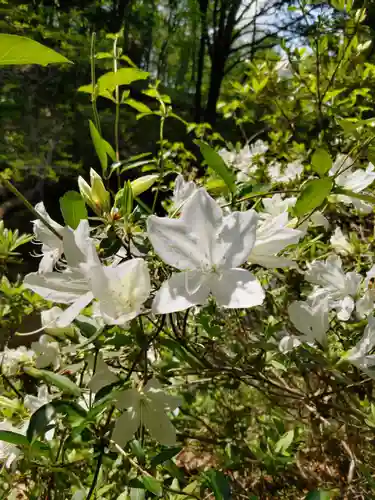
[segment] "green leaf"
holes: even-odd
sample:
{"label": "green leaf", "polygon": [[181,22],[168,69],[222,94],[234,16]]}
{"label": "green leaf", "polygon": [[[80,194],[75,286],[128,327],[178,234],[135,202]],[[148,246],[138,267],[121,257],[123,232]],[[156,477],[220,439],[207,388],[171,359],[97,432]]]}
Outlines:
{"label": "green leaf", "polygon": [[305,500],[330,500],[333,498],[330,492],[322,490],[314,490],[310,492],[309,492],[307,496],[306,495]]}
{"label": "green leaf", "polygon": [[106,152],[111,159],[115,162],[116,160],[116,154],[111,144],[102,138],[103,145]]}
{"label": "green leaf", "polygon": [[212,149],[209,145],[204,142],[199,140],[193,141],[198,145],[203,156],[207,164],[211,168],[223,179],[225,183],[232,192],[234,192],[236,188],[235,185],[234,175],[228,168],[224,161],[218,153]]}
{"label": "green leaf", "polygon": [[130,493],[130,500],[144,500],[145,498],[145,490],[137,488],[131,488]]}
{"label": "green leaf", "polygon": [[135,81],[142,79],[146,79],[150,74],[135,68],[122,68],[115,72],[108,72],[99,78],[97,82],[99,90],[99,94],[105,91],[113,92],[116,86],[124,85],[128,85]]}
{"label": "green leaf", "polygon": [[294,430],[290,430],[285,433],[277,442],[275,446],[275,452],[278,453],[285,453],[292,443],[294,438]]}
{"label": "green leaf", "polygon": [[325,149],[319,148],[313,153],[311,163],[314,171],[318,173],[321,177],[330,170],[332,166],[332,159],[329,153]]}
{"label": "green leaf", "polygon": [[0,65],[37,64],[45,66],[52,63],[73,63],[57,52],[31,39],[21,36],[9,34],[0,34]]}
{"label": "green leaf", "polygon": [[231,496],[231,491],[230,484],[228,479],[223,472],[213,469],[211,469],[204,473],[206,481],[213,492],[216,500],[230,500]]}
{"label": "green leaf", "polygon": [[31,416],[26,435],[28,440],[31,442],[40,436],[43,436],[48,429],[56,414],[55,410],[53,406],[47,403],[41,407],[35,412]]}
{"label": "green leaf", "polygon": [[60,203],[60,209],[64,219],[66,225],[70,226],[72,229],[76,229],[82,219],[87,219],[88,216],[86,206],[84,201],[79,193],[75,191],[69,191],[62,196],[59,201]]}
{"label": "green leaf", "polygon": [[10,431],[1,430],[0,433],[0,441],[4,441],[11,444],[22,447],[31,448],[32,451],[39,452],[44,452],[49,450],[49,446],[44,443],[40,441],[34,441],[31,446],[29,441],[26,436]]}
{"label": "green leaf", "polygon": [[322,204],[330,193],[333,186],[333,181],[327,177],[325,178],[312,180],[306,183],[302,190],[301,194],[298,198],[295,206],[294,211],[297,217],[300,217],[317,208]]}
{"label": "green leaf", "polygon": [[143,103],[133,99],[129,98],[130,99],[125,99],[124,103],[128,105],[141,113],[152,113],[152,111],[148,106]]}
{"label": "green leaf", "polygon": [[4,441],[8,443],[13,444],[17,446],[27,446],[27,448],[30,444],[26,436],[10,431],[0,430],[0,441]]}
{"label": "green leaf", "polygon": [[65,393],[73,395],[77,397],[81,395],[81,391],[79,387],[67,377],[47,370],[42,370],[29,367],[24,367],[24,371],[31,376],[37,378],[41,378],[46,382],[57,387]]}
{"label": "green leaf", "polygon": [[180,447],[171,447],[173,448],[168,448],[162,451],[152,458],[151,463],[151,468],[155,468],[156,466],[161,464],[171,459],[172,458],[180,452],[182,448]]}
{"label": "green leaf", "polygon": [[161,497],[163,493],[163,488],[161,483],[153,477],[144,475],[143,477],[142,475],[142,481],[145,488],[150,492],[156,495],[157,496]]}
{"label": "green leaf", "polygon": [[107,169],[108,164],[107,153],[107,148],[105,144],[106,141],[103,140],[99,132],[92,121],[90,119],[89,122],[90,132],[93,144],[101,165],[103,173],[105,173]]}

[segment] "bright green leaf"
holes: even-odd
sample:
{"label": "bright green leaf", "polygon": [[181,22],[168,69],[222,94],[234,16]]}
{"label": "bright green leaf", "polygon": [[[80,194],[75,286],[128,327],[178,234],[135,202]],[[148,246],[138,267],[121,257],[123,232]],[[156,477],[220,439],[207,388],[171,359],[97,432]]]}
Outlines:
{"label": "bright green leaf", "polygon": [[315,179],[308,182],[304,186],[300,195],[297,200],[294,210],[297,217],[300,217],[317,208],[324,202],[331,191],[333,186],[333,182],[332,179],[326,177],[321,179]]}
{"label": "bright green leaf", "polygon": [[52,63],[73,63],[57,52],[31,39],[21,36],[9,34],[0,34],[0,65],[36,64],[45,66]]}
{"label": "bright green leaf", "polygon": [[130,98],[124,101],[124,103],[128,105],[134,109],[141,113],[152,113],[152,111],[148,106],[141,102]]}
{"label": "bright green leaf", "polygon": [[207,144],[199,140],[194,141],[199,147],[204,158],[209,167],[213,169],[224,181],[230,190],[233,192],[235,191],[235,185],[234,176],[232,172],[228,168],[224,161],[219,154],[215,151]]}
{"label": "bright green leaf", "polygon": [[163,488],[161,483],[153,477],[144,475],[143,477],[142,475],[142,481],[145,488],[150,492],[156,495],[157,496],[161,497],[163,493]]}
{"label": "bright green leaf", "polygon": [[325,149],[319,148],[313,153],[311,163],[314,171],[318,173],[321,177],[330,170],[332,166],[332,159],[329,153]]}
{"label": "bright green leaf", "polygon": [[122,68],[115,72],[108,72],[103,75],[98,79],[97,83],[99,88],[99,92],[107,91],[112,92],[117,86],[124,85],[128,85],[137,80],[146,79],[150,74],[135,68]]}
{"label": "bright green leaf", "polygon": [[133,192],[133,196],[136,197],[138,196],[147,190],[155,183],[159,176],[158,174],[152,174],[148,175],[142,176],[132,181],[131,182],[131,187]]}
{"label": "bright green leaf", "polygon": [[275,452],[278,453],[283,453],[288,450],[288,449],[292,443],[294,438],[294,430],[290,430],[285,433],[277,442],[275,446]]}
{"label": "bright green leaf", "polygon": [[60,198],[60,209],[64,219],[65,223],[73,229],[76,229],[82,219],[87,219],[88,215],[85,203],[79,193],[75,191],[69,191]]}
{"label": "bright green leaf", "polygon": [[108,164],[107,153],[107,148],[99,132],[92,121],[90,119],[89,121],[90,133],[95,150],[100,161],[103,173],[105,173],[107,169]]}

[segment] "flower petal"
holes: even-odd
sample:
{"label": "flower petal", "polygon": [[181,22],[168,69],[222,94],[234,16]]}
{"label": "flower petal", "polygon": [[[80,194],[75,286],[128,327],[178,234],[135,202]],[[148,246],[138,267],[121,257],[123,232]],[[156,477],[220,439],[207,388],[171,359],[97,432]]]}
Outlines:
{"label": "flower petal", "polygon": [[44,298],[55,302],[68,304],[78,299],[81,295],[87,291],[87,283],[82,279],[82,275],[77,272],[64,272],[60,273],[56,272],[51,272],[46,274],[32,273],[25,276],[23,283],[25,287],[30,289]]}
{"label": "flower petal", "polygon": [[82,309],[84,309],[93,299],[93,295],[91,291],[89,291],[79,297],[66,309],[64,311],[59,317],[56,321],[56,328],[62,328],[66,327],[72,323],[74,319],[78,316]]}
{"label": "flower petal", "polygon": [[339,320],[344,321],[348,321],[354,309],[355,305],[353,298],[349,296],[345,296],[342,300],[338,302],[337,306],[335,308],[337,311],[337,316]]}
{"label": "flower petal", "polygon": [[121,447],[124,447],[127,443],[133,436],[139,427],[141,423],[140,418],[140,413],[132,409],[127,411],[126,411],[116,419],[114,429],[112,435],[112,440]]}
{"label": "flower petal", "polygon": [[156,408],[151,405],[153,404],[148,404],[143,412],[142,417],[142,422],[149,431],[152,437],[161,444],[167,446],[172,446],[176,444],[176,431],[169,418],[165,412]]}
{"label": "flower petal", "polygon": [[224,218],[223,223],[216,237],[218,241],[215,246],[213,257],[213,263],[219,267],[234,268],[244,263],[248,258],[252,250],[256,240],[256,234],[258,219],[258,214],[253,210],[249,210],[245,212],[234,212],[228,215]]}
{"label": "flower petal", "polygon": [[210,283],[211,292],[219,305],[228,308],[236,308],[251,307],[263,304],[265,293],[261,285],[254,275],[248,271],[243,269],[228,269],[221,272],[220,276],[215,275],[211,278]]}
{"label": "flower petal", "polygon": [[204,250],[195,235],[193,235],[188,227],[180,220],[158,217],[153,215],[147,218],[147,234],[155,251],[165,263],[180,270],[184,270],[200,268],[206,261]]}
{"label": "flower petal", "polygon": [[194,305],[203,304],[207,299],[209,295],[209,288],[205,285],[201,285],[195,293],[189,294],[186,288],[186,272],[172,274],[170,279],[163,283],[161,287],[157,292],[153,301],[152,309],[155,314],[165,314],[184,310]]}

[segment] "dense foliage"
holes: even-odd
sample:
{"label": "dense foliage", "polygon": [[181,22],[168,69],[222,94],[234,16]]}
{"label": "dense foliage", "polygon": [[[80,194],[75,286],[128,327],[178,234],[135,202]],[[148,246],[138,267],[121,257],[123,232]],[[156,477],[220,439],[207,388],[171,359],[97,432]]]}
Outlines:
{"label": "dense foliage", "polygon": [[[2,213],[12,213],[12,203],[22,205],[30,214],[29,235],[0,223],[0,391],[0,495],[10,499],[164,499],[372,498],[374,489],[375,365],[375,282],[373,213],[375,204],[374,95],[375,66],[372,62],[371,11],[350,1],[325,4],[292,3],[271,30],[257,32],[263,16],[288,7],[287,2],[159,2],[77,2],[75,20],[70,5],[36,1],[28,6],[5,2],[8,34],[0,34],[0,64],[4,68],[1,107],[4,111],[1,186],[11,197],[2,204]],[[29,182],[34,175],[37,182],[67,177],[71,186],[55,201],[37,189],[38,203],[30,203]],[[194,114],[178,101],[184,99],[194,107]],[[236,26],[255,6],[249,21]],[[26,86],[31,100],[19,98]]]}

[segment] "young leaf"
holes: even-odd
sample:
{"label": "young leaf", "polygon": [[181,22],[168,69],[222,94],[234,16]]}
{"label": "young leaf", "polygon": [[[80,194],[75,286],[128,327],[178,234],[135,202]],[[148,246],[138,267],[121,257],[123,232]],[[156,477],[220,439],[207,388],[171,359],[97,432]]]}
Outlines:
{"label": "young leaf", "polygon": [[150,74],[135,68],[122,68],[115,72],[108,72],[99,78],[98,81],[99,92],[107,91],[112,92],[117,86],[124,85],[128,85],[135,81],[142,79],[146,79]]}
{"label": "young leaf", "polygon": [[312,180],[306,183],[306,184],[303,188],[301,193],[297,200],[294,210],[297,217],[300,217],[317,208],[322,204],[330,193],[332,189],[333,185],[333,181],[329,178],[325,177],[326,178]]}
{"label": "young leaf", "polygon": [[129,99],[125,99],[123,102],[131,107],[141,113],[152,113],[152,111],[148,106],[141,102],[130,98]]}
{"label": "young leaf", "polygon": [[159,176],[158,174],[152,174],[148,175],[142,176],[132,181],[131,182],[131,187],[133,192],[133,196],[136,197],[138,196],[147,190],[155,183]]}
{"label": "young leaf", "polygon": [[275,448],[275,452],[278,453],[284,453],[289,448],[293,441],[294,437],[294,430],[291,430],[287,432],[277,441]]}
{"label": "young leaf", "polygon": [[82,219],[87,219],[88,215],[85,203],[79,193],[75,191],[69,191],[60,198],[60,209],[64,219],[65,223],[73,229],[76,229]]}
{"label": "young leaf", "polygon": [[103,173],[105,173],[107,169],[108,164],[107,153],[107,148],[102,138],[94,124],[90,119],[89,122],[90,132],[93,144],[101,165]]}
{"label": "young leaf", "polygon": [[49,48],[33,40],[26,37],[10,34],[0,34],[0,66],[5,65],[32,64],[37,64],[45,66],[52,63],[73,63],[60,54]]}
{"label": "young leaf", "polygon": [[17,446],[29,446],[30,444],[26,436],[10,431],[0,430],[0,441],[4,441],[8,443],[13,444]]}
{"label": "young leaf", "polygon": [[145,488],[146,489],[150,492],[157,496],[161,497],[163,493],[163,491],[162,484],[152,476],[148,476],[144,475],[143,477],[142,475],[142,481]]}
{"label": "young leaf", "polygon": [[230,484],[228,479],[223,472],[213,469],[209,469],[205,474],[206,481],[213,492],[216,500],[230,500],[231,496],[231,491]]}
{"label": "young leaf", "polygon": [[235,185],[234,176],[232,172],[228,168],[224,161],[218,153],[212,149],[209,145],[202,141],[197,140],[193,141],[198,145],[203,156],[205,160],[209,167],[213,169],[224,181],[228,187],[233,193],[235,190]]}
{"label": "young leaf", "polygon": [[319,148],[313,153],[311,163],[314,171],[318,173],[321,177],[330,170],[332,166],[332,159],[329,153],[325,149]]}

